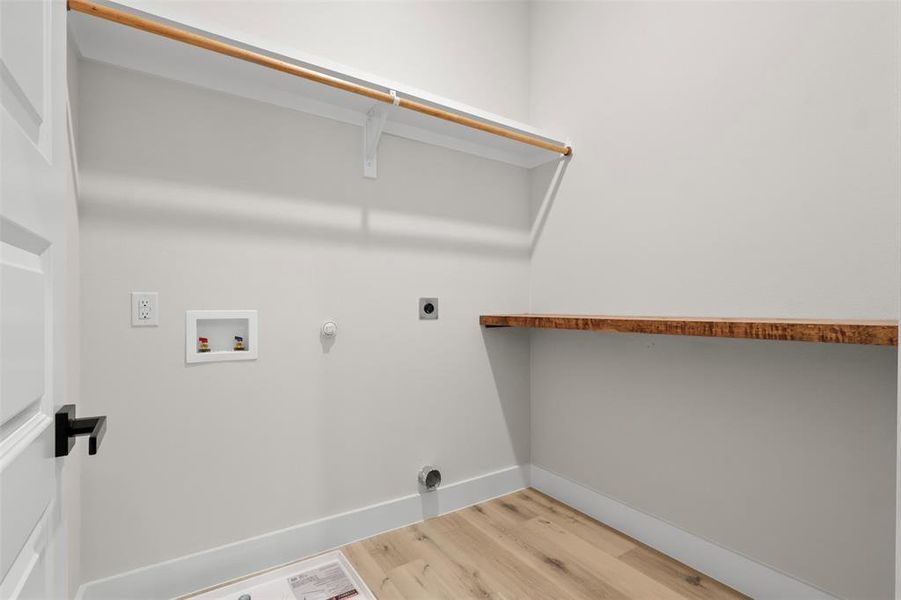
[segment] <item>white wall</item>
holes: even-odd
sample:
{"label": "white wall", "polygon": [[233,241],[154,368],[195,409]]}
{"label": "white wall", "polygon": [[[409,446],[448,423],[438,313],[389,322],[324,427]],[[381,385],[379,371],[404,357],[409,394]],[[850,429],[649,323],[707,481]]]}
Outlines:
{"label": "white wall", "polygon": [[[483,309],[526,311],[528,286],[529,179],[526,170],[392,137],[382,139],[378,180],[362,179],[359,160],[360,128],[97,64],[81,64],[80,141],[82,221],[83,348],[83,411],[110,416],[103,451],[84,464],[82,572],[88,580],[415,492],[418,467],[430,462],[441,466],[448,483],[529,461],[528,345],[523,335],[485,342],[476,317]],[[185,365],[184,310],[201,308],[258,308],[260,327],[259,361]],[[128,293],[158,290],[161,307],[160,328],[130,328]],[[418,296],[440,296],[440,320],[422,323],[417,316]],[[340,331],[333,345],[321,343],[318,329],[325,318],[335,318]]]}
{"label": "white wall", "polygon": [[[242,31],[546,128],[573,133],[576,150],[533,257],[531,287],[522,240],[529,227],[527,174],[517,169],[390,137],[383,139],[379,181],[359,178],[359,129],[97,65],[83,65],[82,101],[84,410],[111,416],[104,452],[87,462],[84,484],[84,574],[86,580],[415,491],[412,475],[423,461],[438,461],[451,481],[529,460],[529,341],[521,331],[478,331],[479,312],[527,310],[557,312],[738,315],[898,317],[898,5],[886,3],[534,3],[256,3],[250,13],[244,3],[131,3],[209,29]],[[841,596],[886,597],[891,591],[896,351],[872,348],[546,332],[532,336],[532,452],[536,463]],[[262,348],[259,362],[185,367],[181,351],[185,308],[260,308]],[[158,329],[129,329],[127,293],[138,288],[161,292],[163,325]],[[415,298],[440,294],[442,320],[432,324],[415,321]],[[339,339],[328,349],[315,333],[324,317],[339,319]],[[539,194],[548,179],[546,168],[531,178]],[[343,429],[337,439],[319,437],[333,422]]]}
{"label": "white wall", "polygon": [[380,1],[292,1],[236,2],[200,0],[123,0],[123,4],[199,28],[236,38],[258,40],[260,47],[283,46],[392,81],[401,83],[516,120],[527,122],[529,106],[529,74],[528,51],[529,3],[524,1],[439,2],[408,0]]}
{"label": "white wall", "polygon": [[[532,260],[531,299],[534,312],[740,316],[897,318],[899,310],[899,80],[901,28],[898,3],[753,2],[577,3],[536,3],[532,17],[531,122],[536,126],[572,132],[575,152]],[[896,350],[890,349],[549,332],[532,336],[533,462],[840,596],[884,599],[892,595],[893,571]]]}

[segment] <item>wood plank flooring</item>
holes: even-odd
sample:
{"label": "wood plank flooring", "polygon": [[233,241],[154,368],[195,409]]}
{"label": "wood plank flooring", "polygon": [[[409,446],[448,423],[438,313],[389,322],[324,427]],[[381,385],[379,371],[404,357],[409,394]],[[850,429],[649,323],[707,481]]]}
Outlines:
{"label": "wood plank flooring", "polygon": [[454,600],[475,599],[498,600],[531,599],[577,600],[618,599],[702,600],[747,598],[740,593],[535,490],[529,489],[346,546],[341,548],[379,600]]}

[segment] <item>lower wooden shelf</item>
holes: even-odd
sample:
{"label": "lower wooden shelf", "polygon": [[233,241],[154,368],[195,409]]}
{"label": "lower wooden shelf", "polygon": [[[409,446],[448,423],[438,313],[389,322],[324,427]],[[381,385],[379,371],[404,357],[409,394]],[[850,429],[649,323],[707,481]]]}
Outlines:
{"label": "lower wooden shelf", "polygon": [[558,329],[590,331],[735,338],[892,346],[898,346],[898,322],[888,320],[818,320],[796,319],[756,319],[689,317],[660,317],[538,314],[496,314],[480,316],[480,324],[488,328],[501,327]]}

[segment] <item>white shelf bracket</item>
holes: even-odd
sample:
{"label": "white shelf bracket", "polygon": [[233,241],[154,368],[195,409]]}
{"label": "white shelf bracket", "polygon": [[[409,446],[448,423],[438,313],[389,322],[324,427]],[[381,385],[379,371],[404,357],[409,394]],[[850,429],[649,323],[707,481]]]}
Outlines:
{"label": "white shelf bracket", "polygon": [[363,171],[364,177],[373,179],[377,178],[377,161],[378,145],[386,123],[389,112],[393,107],[399,105],[400,100],[394,90],[389,91],[394,100],[390,106],[380,102],[373,106],[366,114],[363,124]]}

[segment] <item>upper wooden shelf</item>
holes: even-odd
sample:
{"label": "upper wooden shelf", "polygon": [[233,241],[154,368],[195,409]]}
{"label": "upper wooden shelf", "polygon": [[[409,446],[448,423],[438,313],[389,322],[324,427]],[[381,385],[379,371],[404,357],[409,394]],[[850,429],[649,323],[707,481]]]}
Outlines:
{"label": "upper wooden shelf", "polygon": [[300,52],[264,37],[256,37],[246,32],[222,30],[211,31],[191,23],[176,21],[109,0],[69,0],[68,26],[78,50],[83,58],[264,102],[359,126],[367,122],[373,109],[386,109],[381,132],[528,168],[559,159],[572,152],[563,136],[546,134],[534,127],[440,96]]}
{"label": "upper wooden shelf", "polygon": [[698,336],[772,340],[898,346],[898,322],[888,320],[818,320],[796,319],[753,319],[686,317],[657,317],[581,315],[521,314],[480,315],[480,325],[487,327],[505,327],[559,329],[610,332]]}

